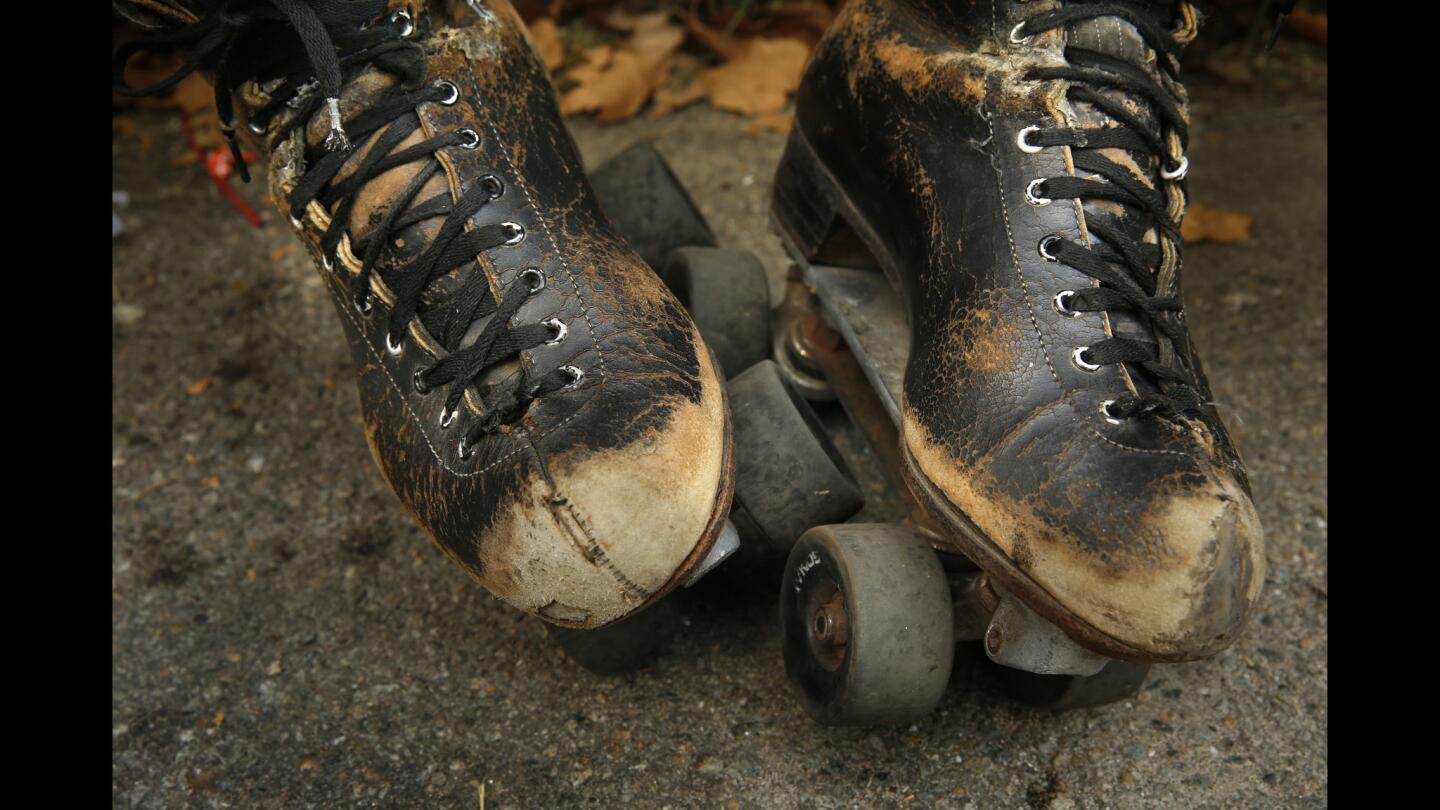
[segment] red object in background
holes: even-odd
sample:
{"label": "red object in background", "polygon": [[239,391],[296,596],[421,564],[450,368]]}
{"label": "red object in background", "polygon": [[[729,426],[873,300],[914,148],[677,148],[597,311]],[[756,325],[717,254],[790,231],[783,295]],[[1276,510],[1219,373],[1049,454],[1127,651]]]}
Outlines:
{"label": "red object in background", "polygon": [[[228,148],[213,148],[207,151],[201,148],[194,138],[190,127],[188,114],[183,108],[180,112],[182,130],[187,142],[221,193],[246,219],[253,227],[260,227],[261,221],[259,216],[236,191],[230,181],[235,171],[234,159]],[[248,164],[255,161],[257,157],[253,152],[241,151],[242,159]]]}

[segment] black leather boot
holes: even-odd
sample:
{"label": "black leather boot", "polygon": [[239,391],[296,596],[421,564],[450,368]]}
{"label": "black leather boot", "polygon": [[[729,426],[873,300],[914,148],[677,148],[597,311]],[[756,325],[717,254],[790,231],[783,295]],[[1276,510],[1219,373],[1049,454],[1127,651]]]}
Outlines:
{"label": "black leather boot", "polygon": [[812,57],[798,94],[797,122],[775,180],[773,211],[783,238],[801,260],[845,261],[836,248],[859,241],[905,297],[913,338],[901,405],[903,447],[911,489],[950,532],[947,541],[1077,641],[1109,656],[1174,662],[1210,656],[1234,640],[1262,587],[1265,565],[1262,534],[1242,462],[1216,412],[1180,307],[1180,222],[1185,203],[1187,100],[1178,75],[1178,51],[1195,35],[1195,13],[1186,3],[853,0],[844,7]]}
{"label": "black leather boot", "polygon": [[[721,379],[686,312],[599,211],[557,107],[545,69],[528,44],[522,22],[505,0],[303,2],[299,0],[146,0],[129,4],[139,17],[167,24],[162,40],[184,47],[189,61],[170,83],[199,68],[213,73],[221,119],[267,154],[272,197],[308,249],[333,298],[355,357],[367,439],[385,478],[441,549],[500,599],[559,625],[591,629],[630,615],[671,589],[701,562],[723,527],[732,492],[731,428]],[[123,90],[123,65],[141,44],[116,53],[116,82]]]}

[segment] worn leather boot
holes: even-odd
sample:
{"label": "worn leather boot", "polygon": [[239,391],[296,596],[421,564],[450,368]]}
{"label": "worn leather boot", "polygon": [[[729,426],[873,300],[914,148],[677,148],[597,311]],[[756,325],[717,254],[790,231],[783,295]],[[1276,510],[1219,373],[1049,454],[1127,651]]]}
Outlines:
{"label": "worn leather boot", "polygon": [[[612,228],[595,201],[558,110],[545,69],[528,44],[523,23],[505,0],[302,2],[298,0],[136,0],[128,10],[170,27],[158,40],[183,46],[188,62],[165,86],[198,68],[213,73],[222,124],[254,142],[268,157],[271,194],[311,254],[331,294],[354,353],[367,440],[392,489],[444,552],[499,598],[560,626],[591,629],[619,620],[654,602],[695,569],[723,527],[732,494],[731,430],[722,381],[686,311]],[[124,64],[142,43],[115,54],[116,83],[123,86]]]}
{"label": "worn leather boot", "polygon": [[1265,567],[1262,534],[1244,467],[1217,413],[1181,311],[1179,222],[1185,205],[1187,106],[1178,71],[1179,50],[1195,34],[1196,13],[1184,3],[913,0],[850,0],[819,45],[799,87],[796,123],[775,182],[773,210],[783,237],[804,260],[845,262],[847,245],[860,244],[904,295],[913,337],[901,404],[903,447],[911,489],[950,531],[947,541],[1079,643],[1109,655],[1135,660],[1178,661],[1209,656],[1234,641],[1262,587]]}

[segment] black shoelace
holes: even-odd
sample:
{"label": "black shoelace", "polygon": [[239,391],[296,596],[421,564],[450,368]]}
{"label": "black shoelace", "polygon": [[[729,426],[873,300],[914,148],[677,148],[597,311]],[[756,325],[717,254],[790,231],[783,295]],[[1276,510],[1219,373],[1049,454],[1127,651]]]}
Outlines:
{"label": "black shoelace", "polygon": [[[542,271],[532,268],[521,272],[496,301],[485,273],[474,268],[455,289],[441,293],[432,282],[475,260],[478,253],[521,242],[526,234],[519,224],[504,221],[466,230],[468,220],[505,191],[502,182],[488,175],[463,187],[458,201],[445,192],[415,203],[425,183],[442,169],[434,153],[446,147],[478,148],[482,138],[471,128],[440,135],[390,154],[401,142],[421,127],[414,108],[423,102],[455,103],[459,89],[447,80],[425,85],[421,48],[406,39],[415,29],[406,11],[384,18],[385,0],[221,0],[198,23],[120,48],[113,59],[113,87],[126,95],[154,95],[168,89],[197,69],[214,70],[216,104],[237,165],[245,170],[234,135],[233,86],[256,77],[270,99],[252,113],[248,124],[254,133],[279,143],[325,109],[331,130],[322,145],[304,150],[304,172],[286,200],[293,221],[299,223],[313,200],[332,213],[320,245],[327,269],[332,267],[361,188],[386,171],[421,160],[424,165],[363,238],[349,240],[351,253],[361,261],[353,306],[364,318],[372,317],[371,278],[377,273],[395,297],[385,339],[391,355],[403,353],[407,326],[414,316],[449,353],[433,366],[417,371],[411,383],[421,395],[449,387],[440,426],[451,427],[467,389],[474,385],[484,414],[460,441],[460,457],[469,457],[481,437],[518,418],[534,399],[578,384],[583,373],[572,365],[537,374],[527,369],[496,382],[480,382],[485,371],[519,356],[522,351],[564,339],[567,327],[557,319],[515,326],[509,323],[526,299],[546,286]],[[138,51],[167,46],[183,48],[188,57],[178,72],[149,87],[131,88],[124,80],[125,63]],[[337,105],[342,86],[370,64],[398,78],[397,83],[351,121],[342,123]],[[419,255],[397,266],[381,266],[382,259],[393,258],[395,236],[405,228],[435,217],[445,217],[436,235]],[[376,143],[345,180],[331,183],[354,154],[373,135]],[[461,345],[470,325],[487,316],[489,320],[469,345]],[[281,47],[291,34],[298,36],[303,48]],[[274,133],[269,124],[288,113]]]}
{"label": "black shoelace", "polygon": [[[1063,51],[1067,66],[1032,69],[1028,79],[1069,81],[1068,99],[1089,104],[1118,123],[1118,127],[1030,128],[1021,134],[1023,147],[1071,146],[1075,169],[1096,177],[1061,176],[1037,180],[1027,190],[1027,196],[1042,204],[1051,199],[1108,200],[1143,215],[1154,227],[1158,245],[1135,241],[1120,222],[1087,209],[1086,226],[1100,240],[1089,247],[1056,235],[1041,241],[1040,252],[1048,260],[1061,262],[1099,281],[1099,285],[1057,296],[1056,306],[1063,313],[1128,311],[1150,326],[1157,342],[1112,336],[1076,352],[1076,363],[1089,368],[1119,363],[1144,372],[1157,384],[1158,392],[1129,395],[1105,404],[1106,414],[1114,419],[1194,413],[1205,403],[1189,360],[1188,340],[1177,290],[1181,243],[1179,216],[1184,207],[1187,131],[1177,97],[1138,66],[1108,54],[1069,45]],[[1012,31],[1012,39],[1022,39],[1085,20],[1114,16],[1131,24],[1157,56],[1157,64],[1168,80],[1179,82],[1179,44],[1172,35],[1133,7],[1112,2],[1069,6],[1030,17]],[[1126,150],[1139,166],[1157,165],[1153,189],[1140,182],[1131,171],[1098,152],[1107,148]],[[1157,120],[1147,122],[1097,87],[1117,90],[1144,103]],[[1171,278],[1161,280],[1163,266],[1175,268]]]}

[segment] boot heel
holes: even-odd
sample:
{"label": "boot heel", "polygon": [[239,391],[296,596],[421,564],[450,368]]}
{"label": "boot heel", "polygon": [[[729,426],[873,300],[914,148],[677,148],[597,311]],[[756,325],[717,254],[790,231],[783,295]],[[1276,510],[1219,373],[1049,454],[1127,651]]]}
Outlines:
{"label": "boot heel", "polygon": [[842,200],[840,192],[798,129],[792,129],[775,178],[772,193],[772,213],[776,225],[798,259],[805,262],[864,268],[875,268],[874,259],[842,215]]}

